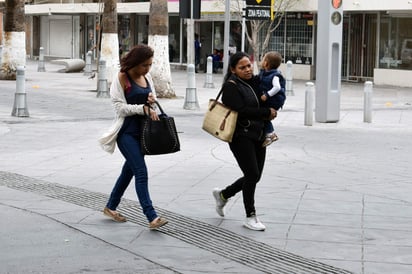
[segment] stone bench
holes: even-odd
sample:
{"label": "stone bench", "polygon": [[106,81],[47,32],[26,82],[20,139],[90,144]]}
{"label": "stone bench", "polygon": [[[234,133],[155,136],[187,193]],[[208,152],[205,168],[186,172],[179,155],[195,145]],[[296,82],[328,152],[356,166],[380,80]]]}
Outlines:
{"label": "stone bench", "polygon": [[66,69],[62,70],[67,73],[70,72],[79,72],[83,70],[85,66],[86,65],[84,60],[80,59],[59,59],[55,60],[51,60],[50,62],[53,64],[64,65]]}

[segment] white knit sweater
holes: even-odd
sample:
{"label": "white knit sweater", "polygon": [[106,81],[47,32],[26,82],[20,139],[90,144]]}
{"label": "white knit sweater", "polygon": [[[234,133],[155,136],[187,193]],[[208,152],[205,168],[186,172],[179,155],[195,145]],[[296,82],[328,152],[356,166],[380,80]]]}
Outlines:
{"label": "white knit sweater", "polygon": [[[127,104],[123,88],[122,87],[118,75],[116,75],[113,80],[110,89],[110,95],[112,103],[114,108],[115,114],[115,118],[113,123],[109,129],[99,139],[100,146],[107,152],[113,153],[115,149],[117,136],[124,122],[125,117],[135,115],[144,115],[143,104]],[[147,80],[154,96],[156,96],[154,85],[152,78],[150,74],[146,74],[145,77]]]}

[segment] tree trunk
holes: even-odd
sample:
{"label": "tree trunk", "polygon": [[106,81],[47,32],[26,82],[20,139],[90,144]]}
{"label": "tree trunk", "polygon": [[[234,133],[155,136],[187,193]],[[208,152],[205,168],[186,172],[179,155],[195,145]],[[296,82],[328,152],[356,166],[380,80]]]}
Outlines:
{"label": "tree trunk", "polygon": [[25,66],[26,62],[25,35],[25,21],[24,0],[5,0],[5,11],[4,34],[4,43],[1,61],[0,80],[15,80],[17,68],[19,66]]}
{"label": "tree trunk", "polygon": [[154,50],[154,55],[152,68],[150,72],[153,78],[157,95],[160,98],[171,98],[176,97],[175,93],[171,85],[171,75],[169,57],[168,21],[168,0],[155,0],[150,2],[149,21],[149,32],[148,43]]}
{"label": "tree trunk", "polygon": [[104,0],[104,8],[102,22],[102,32],[100,52],[100,59],[106,60],[107,78],[109,85],[111,84],[113,77],[117,76],[119,69],[120,64],[119,59],[119,46],[118,31],[117,8],[117,4],[116,0]]}
{"label": "tree trunk", "polygon": [[252,49],[253,55],[254,65],[253,63],[254,74],[257,74],[259,71],[259,66],[260,62],[259,58],[260,54],[259,33],[260,28],[261,24],[261,21],[254,20],[250,20],[250,27],[251,29],[249,34],[249,31],[246,31],[246,35],[249,43],[249,45]]}

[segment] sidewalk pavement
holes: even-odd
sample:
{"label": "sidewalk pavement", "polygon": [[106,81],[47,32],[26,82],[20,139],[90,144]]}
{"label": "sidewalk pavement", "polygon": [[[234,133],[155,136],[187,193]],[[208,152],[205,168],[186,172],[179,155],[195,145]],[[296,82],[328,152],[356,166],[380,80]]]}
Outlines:
{"label": "sidewalk pavement", "polygon": [[304,126],[305,81],[293,81],[294,95],[288,96],[286,105],[273,123],[280,140],[268,147],[265,170],[256,192],[257,213],[267,228],[265,232],[253,232],[242,227],[244,213],[241,195],[232,198],[227,205],[226,215],[223,219],[216,214],[211,192],[214,187],[223,187],[240,177],[240,172],[226,143],[221,142],[202,131],[201,124],[209,98],[215,97],[222,81],[222,74],[213,74],[214,88],[205,88],[206,74],[196,73],[197,96],[200,110],[183,110],[187,83],[186,71],[172,70],[173,85],[177,98],[160,100],[163,109],[174,118],[180,135],[181,151],[174,154],[147,157],[150,191],[155,206],[170,222],[163,230],[150,231],[137,205],[133,185],[127,189],[119,210],[129,218],[129,222],[119,224],[106,219],[101,211],[124,161],[118,150],[111,156],[99,148],[97,138],[111,125],[113,114],[109,98],[96,98],[97,79],[90,79],[82,73],[61,73],[59,65],[45,63],[46,72],[37,72],[37,63],[29,60],[26,67],[27,107],[31,117],[11,117],[16,81],[0,81],[0,257],[1,273],[300,273],[412,273],[412,175],[410,154],[412,130],[412,90],[398,87],[374,86],[372,123],[363,123],[363,84],[342,82],[340,120],[336,123],[317,123]]}

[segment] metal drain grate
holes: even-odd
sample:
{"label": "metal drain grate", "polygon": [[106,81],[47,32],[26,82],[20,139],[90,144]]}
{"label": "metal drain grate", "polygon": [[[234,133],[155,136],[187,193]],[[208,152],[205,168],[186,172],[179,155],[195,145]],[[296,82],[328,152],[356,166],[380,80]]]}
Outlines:
{"label": "metal drain grate", "polygon": [[[283,273],[287,274],[296,273],[313,273],[342,274],[351,272],[286,252],[218,227],[168,211],[164,209],[156,208],[159,214],[168,218],[170,224],[158,230],[165,234],[193,245],[263,272],[272,273]],[[66,186],[35,179],[17,174],[0,171],[0,185],[27,192],[31,192],[70,203],[96,210],[101,210],[103,205],[107,203],[108,195],[73,187]],[[121,205],[121,213],[127,217],[129,221],[143,226],[147,226],[147,221],[140,208],[137,202],[130,200],[123,199]]]}

